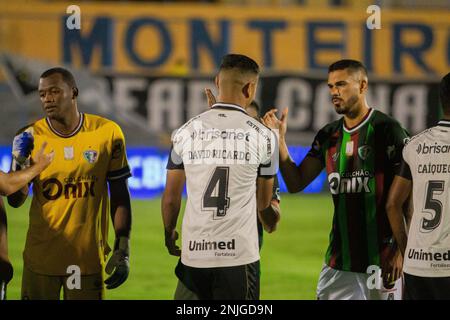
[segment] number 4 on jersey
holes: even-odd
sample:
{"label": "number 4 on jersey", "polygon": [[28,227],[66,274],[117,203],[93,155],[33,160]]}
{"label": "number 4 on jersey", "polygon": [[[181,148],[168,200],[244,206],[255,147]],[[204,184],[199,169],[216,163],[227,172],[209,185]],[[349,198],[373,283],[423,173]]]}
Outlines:
{"label": "number 4 on jersey", "polygon": [[[227,210],[230,206],[230,199],[228,195],[229,167],[216,167],[216,168],[211,177],[203,196],[202,205],[204,209],[211,208],[215,209],[214,217],[220,218],[225,216]],[[215,196],[213,193],[216,189]]]}

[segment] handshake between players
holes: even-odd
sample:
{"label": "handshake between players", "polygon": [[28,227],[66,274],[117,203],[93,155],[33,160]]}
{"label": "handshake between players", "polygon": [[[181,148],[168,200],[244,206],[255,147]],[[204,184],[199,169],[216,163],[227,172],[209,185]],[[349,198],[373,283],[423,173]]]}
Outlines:
{"label": "handshake between players", "polygon": [[54,151],[47,153],[44,152],[47,145],[45,141],[40,148],[35,154],[33,158],[31,158],[31,153],[34,147],[34,141],[32,133],[25,131],[15,136],[13,143],[13,158],[11,172],[9,173],[0,172],[0,195],[7,196],[19,190],[33,180],[38,175],[49,166],[54,157]]}

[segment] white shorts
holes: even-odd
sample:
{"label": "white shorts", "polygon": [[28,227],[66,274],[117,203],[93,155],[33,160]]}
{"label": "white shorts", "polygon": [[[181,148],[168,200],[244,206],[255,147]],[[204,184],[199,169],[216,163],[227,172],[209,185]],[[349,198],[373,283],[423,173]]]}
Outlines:
{"label": "white shorts", "polygon": [[371,274],[351,272],[344,271],[333,269],[326,265],[324,265],[320,274],[317,289],[317,299],[320,300],[402,300],[403,284],[403,277],[397,279],[394,286],[387,290],[383,285],[381,278],[375,279],[375,274],[371,275]]}

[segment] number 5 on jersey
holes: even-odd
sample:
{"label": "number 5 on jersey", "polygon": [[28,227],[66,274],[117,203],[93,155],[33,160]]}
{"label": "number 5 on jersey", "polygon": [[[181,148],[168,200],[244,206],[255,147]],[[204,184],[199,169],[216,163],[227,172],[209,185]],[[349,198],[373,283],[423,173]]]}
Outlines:
{"label": "number 5 on jersey", "polygon": [[[436,195],[440,195],[443,193],[445,185],[445,181],[439,180],[433,180],[428,182],[426,194],[426,199],[424,208],[423,212],[427,214],[432,216],[432,219],[428,219],[424,217],[421,224],[421,232],[427,233],[432,231],[438,227],[441,222],[442,218],[442,211],[443,207],[442,202],[433,197]],[[434,218],[433,215],[433,210],[434,212]]]}

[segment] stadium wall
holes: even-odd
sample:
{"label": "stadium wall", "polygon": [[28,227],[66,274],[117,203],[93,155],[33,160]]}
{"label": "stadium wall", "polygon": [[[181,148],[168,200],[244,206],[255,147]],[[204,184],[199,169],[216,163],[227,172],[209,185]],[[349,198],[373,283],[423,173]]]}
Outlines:
{"label": "stadium wall", "polygon": [[[127,180],[132,198],[152,198],[160,196],[164,190],[166,174],[166,166],[169,154],[169,150],[160,148],[150,147],[128,147],[127,152],[128,160],[133,176]],[[11,146],[0,146],[0,170],[5,172],[9,171],[11,160]],[[325,190],[325,186],[326,175],[324,171],[303,191],[307,193],[317,193]],[[288,148],[293,158],[298,164],[304,157],[310,148],[298,146],[292,146]],[[280,188],[280,192],[287,192],[286,186],[280,174],[278,174]]]}

